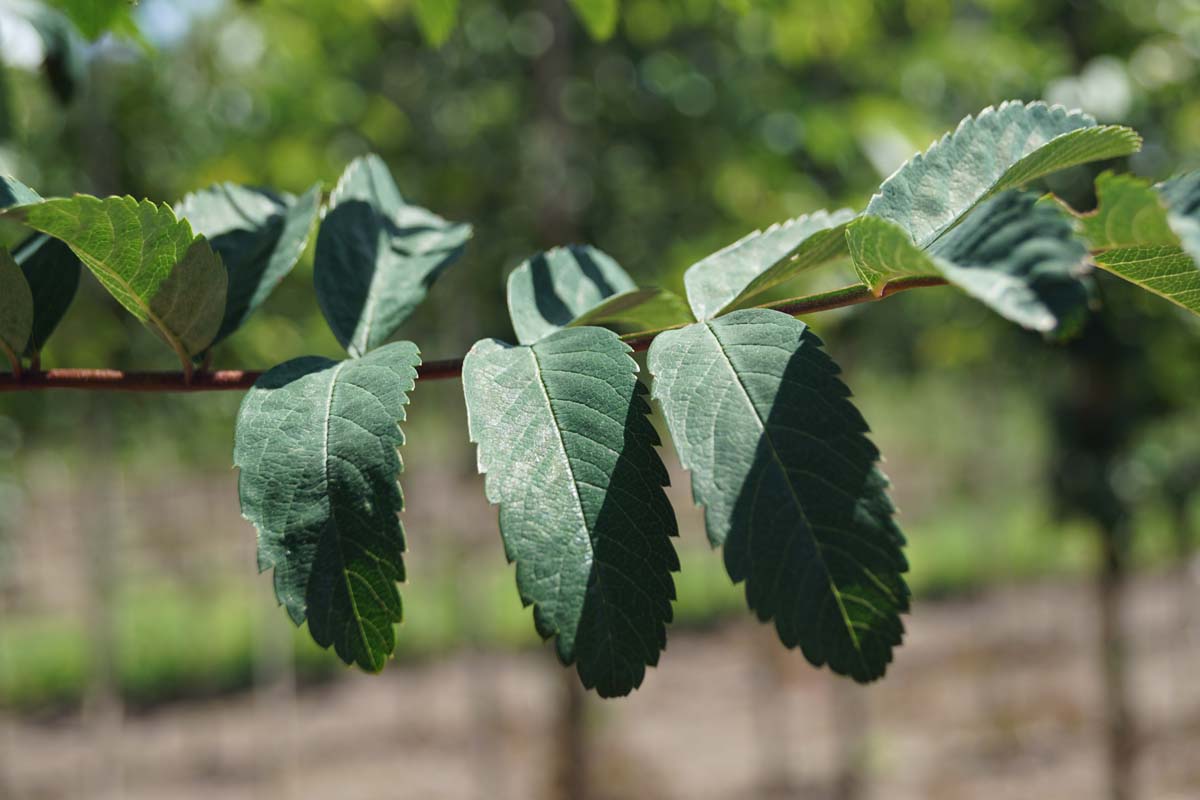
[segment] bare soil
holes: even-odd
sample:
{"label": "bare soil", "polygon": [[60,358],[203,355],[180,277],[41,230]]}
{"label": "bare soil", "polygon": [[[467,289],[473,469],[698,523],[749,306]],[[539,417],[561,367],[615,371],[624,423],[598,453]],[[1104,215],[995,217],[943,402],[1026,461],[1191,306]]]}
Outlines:
{"label": "bare soil", "polygon": [[[972,598],[922,603],[892,670],[883,681],[864,689],[838,681],[776,645],[769,629],[746,620],[708,631],[675,632],[660,665],[633,696],[619,701],[587,700],[588,780],[593,798],[888,798],[892,800],[979,800],[1104,797],[1102,710],[1090,586],[1044,584],[995,591]],[[376,678],[349,672],[333,684],[295,692],[284,674],[260,691],[214,701],[176,704],[134,715],[100,702],[73,716],[51,720],[0,718],[0,797],[27,799],[117,797],[136,799],[338,798],[490,799],[553,797],[563,673],[548,651],[517,653],[465,652],[437,662],[395,665]],[[1200,798],[1200,638],[1195,635],[1195,577],[1175,575],[1142,576],[1133,588],[1126,620],[1132,643],[1131,672],[1140,743],[1137,773],[1139,798]]]}

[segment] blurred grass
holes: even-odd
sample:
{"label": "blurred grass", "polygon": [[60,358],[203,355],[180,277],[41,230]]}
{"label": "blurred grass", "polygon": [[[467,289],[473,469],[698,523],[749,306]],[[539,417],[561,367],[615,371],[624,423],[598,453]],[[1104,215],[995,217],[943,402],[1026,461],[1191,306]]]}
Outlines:
{"label": "blurred grass", "polygon": [[[229,580],[198,585],[156,579],[126,585],[114,599],[116,685],[125,701],[136,708],[184,698],[217,695],[252,687],[262,647],[258,640],[263,625],[288,626],[287,618],[250,585]],[[986,536],[978,531],[979,508],[966,503],[943,510],[911,540],[908,552],[914,567],[909,579],[917,600],[949,597],[1017,579],[1076,578],[1086,574],[1093,562],[1093,537],[1085,525],[1068,525],[1055,533],[1056,524],[1031,504],[1012,504],[989,523]],[[527,610],[519,606],[510,566],[499,563],[458,572],[443,566],[402,588],[407,618],[398,630],[397,662],[403,663],[445,655],[465,646],[496,649],[532,648],[538,644]],[[81,621],[62,615],[7,615],[0,622],[0,707],[24,713],[63,711],[77,706],[87,693],[91,663],[89,632]],[[674,632],[711,626],[737,616],[749,620],[740,589],[728,581],[719,554],[696,546],[682,548]],[[315,646],[304,629],[295,629],[290,643],[300,684],[335,679],[347,670],[332,654]],[[1173,542],[1167,522],[1148,515],[1137,534],[1135,560],[1142,568],[1164,564],[1172,558]]]}

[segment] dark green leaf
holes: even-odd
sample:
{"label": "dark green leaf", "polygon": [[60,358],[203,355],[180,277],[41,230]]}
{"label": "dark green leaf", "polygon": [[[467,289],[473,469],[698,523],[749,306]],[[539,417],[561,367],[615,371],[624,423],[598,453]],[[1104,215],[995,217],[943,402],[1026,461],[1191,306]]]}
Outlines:
{"label": "dark green leaf", "polygon": [[612,324],[645,330],[677,324],[691,319],[686,306],[675,294],[656,289],[639,290],[625,271],[607,254],[591,246],[578,245],[552,249],[523,262],[510,274],[507,285],[507,300],[511,319],[519,342],[528,345],[566,326]]}
{"label": "dark green leaf", "polygon": [[223,320],[213,345],[220,342],[244,324],[294,266],[304,251],[320,204],[320,185],[315,185],[300,198],[226,183],[188,195],[176,207],[176,213],[189,221],[196,233],[206,236],[214,251],[220,256],[229,273],[228,293]]}
{"label": "dark green leaf", "polygon": [[675,594],[671,574],[679,565],[669,538],[677,533],[673,514],[662,488],[669,479],[655,448],[659,438],[646,417],[649,410],[629,349],[612,331],[580,326],[554,332],[530,346],[512,346],[491,339],[476,343],[464,362],[463,377],[471,437],[478,444],[480,471],[486,473],[487,498],[500,506],[500,526],[508,559],[516,563],[518,588],[524,604],[533,604],[536,628],[543,638],[556,637],[556,650],[563,664],[576,663],[583,684],[605,696],[623,695],[640,685],[647,665],[655,665],[664,646]]}
{"label": "dark green leaf", "polygon": [[1075,239],[1070,221],[1053,203],[1039,203],[1033,194],[1009,191],[992,198],[967,215],[964,221],[925,249],[916,246],[907,230],[881,217],[864,215],[849,225],[847,236],[855,267],[861,279],[878,295],[892,277],[909,274],[938,274],[1005,317],[1025,327],[1045,332],[1070,330],[1084,317],[1089,299],[1088,287],[1082,281],[1086,248]]}
{"label": "dark green leaf", "polygon": [[257,529],[260,572],[273,568],[276,596],[297,625],[306,620],[313,639],[324,648],[333,645],[341,660],[378,672],[395,648],[395,623],[401,622],[402,606],[395,582],[404,580],[404,532],[397,515],[404,503],[396,477],[403,467],[397,449],[404,441],[400,427],[420,359],[414,344],[397,341],[363,357],[339,362],[317,357],[298,358],[275,367],[259,379],[244,400],[238,417],[234,461],[240,470],[239,485],[242,513]]}
{"label": "dark green leaf", "polygon": [[747,602],[762,620],[773,620],[784,645],[801,648],[808,660],[865,683],[882,676],[904,631],[900,615],[909,608],[909,592],[902,576],[907,567],[884,476],[877,469],[879,453],[867,437],[868,427],[849,399],[849,391],[837,376],[839,370],[803,323],[777,311],[747,309],[659,335],[650,347],[648,362],[654,386],[683,465],[691,471],[694,498],[703,507],[711,543],[724,546],[725,565],[734,582],[745,581]]}
{"label": "dark green leaf", "polygon": [[329,208],[318,233],[314,267],[314,278],[319,304],[337,339],[353,355],[362,354],[389,340],[425,297],[436,276],[460,256],[471,234],[470,225],[449,222],[422,208],[406,204],[382,160],[373,155],[354,160],[346,169],[329,201]]}
{"label": "dark green leaf", "polygon": [[751,234],[696,263],[687,270],[684,279],[689,302],[697,319],[709,319],[749,303],[756,297],[812,268],[846,255],[845,226],[856,215],[847,208],[832,212],[821,211],[794,219]]}
{"label": "dark green leaf", "polygon": [[33,298],[28,284],[20,268],[6,249],[0,247],[0,351],[15,373],[20,371],[20,357],[26,348],[33,326]]}
{"label": "dark green leaf", "polygon": [[15,260],[20,265],[32,293],[34,314],[32,332],[24,354],[31,358],[41,351],[73,301],[80,280],[81,262],[66,244],[43,234],[35,234],[20,245],[15,252]]}
{"label": "dark green leaf", "polygon": [[5,212],[33,228],[65,242],[106,288],[130,313],[147,324],[175,350],[184,364],[211,344],[223,316],[227,282],[226,270],[203,237],[194,236],[188,222],[176,218],[171,208],[127,197],[98,198],[78,195],[13,208]]}
{"label": "dark green leaf", "polygon": [[907,163],[883,183],[865,213],[887,219],[907,230],[918,247],[926,248],[955,225],[976,205],[1007,189],[1020,187],[1035,179],[1079,164],[1127,155],[1140,149],[1141,139],[1134,130],[1118,126],[1099,126],[1091,116],[1042,103],[1024,104],[1013,100],[963,120],[956,130]]}

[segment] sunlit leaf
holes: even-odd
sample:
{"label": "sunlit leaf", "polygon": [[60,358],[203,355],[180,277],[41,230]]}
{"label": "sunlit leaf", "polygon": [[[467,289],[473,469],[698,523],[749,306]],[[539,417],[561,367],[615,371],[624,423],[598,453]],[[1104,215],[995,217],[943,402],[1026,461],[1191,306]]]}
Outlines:
{"label": "sunlit leaf", "polygon": [[745,582],[746,600],[762,621],[773,620],[782,643],[800,647],[808,660],[865,683],[882,676],[905,632],[899,615],[908,610],[909,592],[902,576],[907,567],[884,476],[876,469],[879,453],[867,437],[867,425],[849,400],[849,390],[837,377],[839,370],[804,323],[777,311],[748,308],[658,336],[651,345],[647,362],[654,377],[654,396],[660,402],[682,464],[691,471],[694,499],[705,508],[706,529],[713,546],[723,546],[726,569],[734,582]]}
{"label": "sunlit leaf", "polygon": [[1141,178],[1107,173],[1097,179],[1098,209],[1080,217],[1083,231],[1093,248],[1093,258],[1100,267],[1200,315],[1200,170],[1156,186]]}
{"label": "sunlit leaf", "polygon": [[0,176],[0,209],[16,206],[37,203],[42,201],[42,197],[36,192],[15,179],[7,176]]}
{"label": "sunlit leaf", "polygon": [[1080,164],[1128,155],[1140,149],[1141,139],[1135,131],[1121,126],[1099,125],[1088,115],[1041,103],[1025,104],[1012,100],[963,120],[957,129],[905,164],[884,182],[868,206],[865,213],[891,220],[909,232],[916,245],[924,249],[953,227],[976,205],[1007,189],[1020,187],[1035,179]]}
{"label": "sunlit leaf", "polygon": [[528,346],[512,346],[491,339],[476,343],[464,362],[463,377],[471,437],[478,445],[480,471],[486,474],[487,499],[500,506],[500,526],[508,559],[516,563],[518,588],[523,602],[534,606],[535,625],[542,638],[553,638],[561,663],[575,664],[583,684],[604,696],[624,695],[641,684],[647,666],[655,665],[664,646],[675,593],[671,573],[679,567],[670,539],[677,531],[673,513],[662,488],[669,480],[655,447],[659,443],[628,347],[612,332],[593,326],[559,330]]}
{"label": "sunlit leaf", "polygon": [[206,236],[215,252],[220,256],[229,273],[227,300],[221,326],[213,344],[219,343],[245,323],[298,261],[304,250],[320,205],[320,186],[316,185],[299,197],[225,183],[188,195],[176,205],[176,213],[189,221],[196,233]]}
{"label": "sunlit leaf", "polygon": [[319,305],[339,342],[353,355],[362,355],[389,340],[425,298],[432,283],[445,268],[460,256],[472,232],[470,225],[449,222],[429,211],[406,203],[382,160],[373,155],[354,160],[346,169],[329,200],[329,207],[319,230],[314,261],[314,278]]}
{"label": "sunlit leaf", "polygon": [[617,325],[644,331],[690,321],[690,315],[683,301],[672,293],[657,289],[639,289],[625,271],[607,254],[592,246],[572,246],[552,249],[523,262],[510,274],[507,285],[507,301],[511,318],[519,343],[529,344],[564,327],[575,325]]}
{"label": "sunlit leaf", "polygon": [[832,212],[821,211],[794,219],[751,234],[692,265],[685,274],[684,279],[689,302],[697,319],[710,319],[726,311],[745,306],[757,297],[807,270],[846,255],[845,226],[856,215],[847,208]]}
{"label": "sunlit leaf", "polygon": [[226,270],[205,239],[194,235],[186,220],[178,220],[171,208],[127,197],[98,198],[80,195],[9,208],[5,213],[42,232],[64,241],[105,287],[127,310],[146,323],[175,350],[186,367],[190,357],[204,351],[212,342],[222,321],[227,287]]}
{"label": "sunlit leaf", "polygon": [[963,222],[925,249],[918,247],[906,230],[884,218],[866,215],[850,224],[847,235],[856,273],[875,293],[881,293],[889,280],[900,275],[940,275],[1009,320],[1036,331],[1066,333],[1074,329],[1088,311],[1089,291],[1084,281],[1086,249],[1075,237],[1068,217],[1052,203],[1039,203],[1032,193],[1009,191],[990,199],[970,213]]}

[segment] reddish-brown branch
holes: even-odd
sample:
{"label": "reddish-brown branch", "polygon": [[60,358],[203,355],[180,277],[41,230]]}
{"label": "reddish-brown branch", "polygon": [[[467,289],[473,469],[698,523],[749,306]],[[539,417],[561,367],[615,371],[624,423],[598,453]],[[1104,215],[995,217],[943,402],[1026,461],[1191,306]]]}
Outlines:
{"label": "reddish-brown branch", "polygon": [[[0,392],[25,391],[48,389],[70,389],[133,392],[193,392],[249,389],[261,375],[261,371],[228,370],[196,372],[189,380],[182,372],[127,372],[105,369],[54,369],[43,371],[36,368],[18,374],[0,373]],[[912,276],[891,281],[880,295],[875,295],[866,287],[860,284],[812,296],[772,303],[761,306],[793,315],[815,313],[877,300],[908,289],[946,285],[946,280],[938,276]],[[431,380],[455,378],[461,376],[462,358],[427,362],[418,367],[418,379]],[[636,351],[644,351],[662,330],[622,337]]]}

